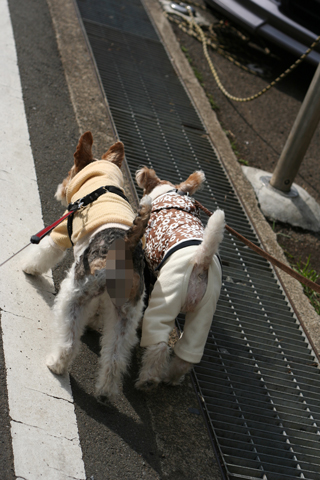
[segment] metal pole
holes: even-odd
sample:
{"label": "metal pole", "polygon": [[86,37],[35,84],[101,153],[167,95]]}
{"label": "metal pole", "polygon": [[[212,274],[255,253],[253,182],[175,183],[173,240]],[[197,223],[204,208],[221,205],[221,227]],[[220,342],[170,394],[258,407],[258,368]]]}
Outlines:
{"label": "metal pole", "polygon": [[270,181],[271,186],[285,193],[289,192],[295,177],[298,171],[316,128],[320,119],[320,62],[313,78],[290,133],[278,162]]}

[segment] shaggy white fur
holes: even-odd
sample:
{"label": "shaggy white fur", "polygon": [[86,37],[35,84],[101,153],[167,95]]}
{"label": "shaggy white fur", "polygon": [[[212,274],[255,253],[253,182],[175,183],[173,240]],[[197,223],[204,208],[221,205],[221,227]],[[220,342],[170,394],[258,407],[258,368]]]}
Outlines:
{"label": "shaggy white fur", "polygon": [[22,270],[26,273],[32,275],[40,275],[46,272],[52,268],[61,261],[65,255],[65,251],[60,249],[51,239],[48,235],[46,238],[45,236],[39,245],[32,244],[28,247],[25,253],[22,258],[21,263]]}
{"label": "shaggy white fur", "polygon": [[143,356],[142,361],[142,365],[138,380],[135,385],[139,389],[148,391],[152,389],[158,385],[163,379],[166,375],[169,364],[170,356],[170,350],[168,345],[164,342],[160,342],[159,344],[153,345],[147,348]]}

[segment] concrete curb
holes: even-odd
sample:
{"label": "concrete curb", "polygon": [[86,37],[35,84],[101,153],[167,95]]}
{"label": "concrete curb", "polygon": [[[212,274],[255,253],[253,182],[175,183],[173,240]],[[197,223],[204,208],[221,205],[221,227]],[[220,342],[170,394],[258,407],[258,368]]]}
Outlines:
{"label": "concrete curb", "polygon": [[[223,166],[241,202],[259,237],[264,249],[284,263],[288,264],[285,256],[277,241],[276,236],[260,211],[253,188],[243,173],[240,165],[236,158],[216,116],[205,94],[180,47],[169,22],[163,14],[163,10],[157,0],[142,0],[149,15],[159,34],[176,70],[203,122],[209,134],[210,139]],[[320,354],[320,319],[303,292],[301,284],[277,268],[274,269],[296,315],[299,319],[310,342],[319,358]]]}

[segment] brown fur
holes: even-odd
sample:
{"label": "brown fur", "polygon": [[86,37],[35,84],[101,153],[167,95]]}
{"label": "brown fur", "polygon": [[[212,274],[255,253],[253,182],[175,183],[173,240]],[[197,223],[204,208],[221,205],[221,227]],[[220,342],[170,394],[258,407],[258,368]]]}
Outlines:
{"label": "brown fur", "polygon": [[124,151],[124,147],[122,142],[116,142],[115,144],[111,146],[105,154],[104,153],[101,159],[110,161],[116,165],[120,168],[121,168],[124,157],[125,156]]}
{"label": "brown fur", "polygon": [[150,194],[156,186],[167,184],[172,186],[172,187],[192,195],[200,188],[204,180],[204,175],[202,171],[197,171],[191,174],[187,179],[187,180],[179,184],[175,185],[170,182],[165,180],[161,180],[156,174],[154,170],[145,166],[136,172],[136,180],[138,184],[143,190],[144,195]]}
{"label": "brown fur", "polygon": [[[66,193],[67,187],[76,174],[95,160],[92,153],[93,137],[90,131],[86,131],[80,138],[74,155],[74,164],[68,173],[68,175],[58,187],[55,197],[64,205],[66,206]],[[102,156],[102,160],[110,161],[120,168],[125,156],[123,142],[117,142],[109,148]]]}
{"label": "brown fur", "polygon": [[93,137],[90,131],[86,131],[80,138],[76,150],[74,154],[74,165],[75,169],[74,171],[74,175],[77,173],[94,160],[93,154],[92,153]]}
{"label": "brown fur", "polygon": [[136,174],[136,180],[139,186],[140,187],[144,189],[144,195],[146,195],[150,193],[156,186],[164,184],[169,184],[173,186],[174,188],[174,185],[167,181],[163,181],[158,178],[154,170],[144,166],[144,167],[137,171]]}
{"label": "brown fur", "polygon": [[189,176],[187,180],[183,182],[176,186],[177,189],[188,193],[192,195],[202,186],[204,179],[204,174],[200,171],[196,171]]}
{"label": "brown fur", "polygon": [[135,248],[138,242],[142,237],[144,233],[148,223],[150,215],[151,207],[149,204],[141,204],[137,215],[134,220],[133,224],[127,232],[125,238],[128,245],[131,250]]}

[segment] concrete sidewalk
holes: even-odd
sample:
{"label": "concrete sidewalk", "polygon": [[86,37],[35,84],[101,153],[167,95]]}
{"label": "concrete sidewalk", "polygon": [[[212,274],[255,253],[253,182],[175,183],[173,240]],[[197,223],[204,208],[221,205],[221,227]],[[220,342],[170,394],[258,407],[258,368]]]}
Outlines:
{"label": "concrete sidewalk", "polygon": [[[99,335],[89,335],[84,338],[82,350],[73,368],[71,377],[56,378],[45,367],[45,358],[50,346],[51,307],[55,293],[64,274],[64,265],[53,272],[54,284],[50,275],[35,280],[26,276],[20,270],[20,257],[16,256],[1,269],[1,319],[6,367],[9,411],[8,419],[13,447],[13,465],[9,453],[3,461],[6,480],[15,478],[64,480],[70,478],[103,480],[107,478],[144,478],[149,479],[172,478],[220,478],[219,470],[191,382],[187,380],[180,389],[162,389],[148,397],[133,389],[138,367],[134,359],[131,374],[125,382],[125,393],[114,407],[103,407],[96,402],[93,391],[99,347]],[[30,236],[59,217],[64,209],[53,199],[56,186],[69,170],[79,135],[86,130],[93,131],[95,155],[100,156],[115,140],[106,100],[102,94],[91,57],[72,1],[48,1],[61,57],[55,51],[47,5],[44,0],[35,0],[28,5],[18,0],[8,0],[14,31],[13,38],[6,0],[1,1],[3,25],[2,47],[5,52],[2,87],[1,104],[6,115],[2,117],[3,138],[2,181],[7,188],[1,217],[2,229],[2,262],[29,241]],[[136,199],[130,176],[124,171],[126,178],[126,193],[134,203]],[[15,51],[15,41],[18,49],[18,60]],[[5,400],[1,412],[6,412]],[[20,70],[22,92],[17,64]]]}

